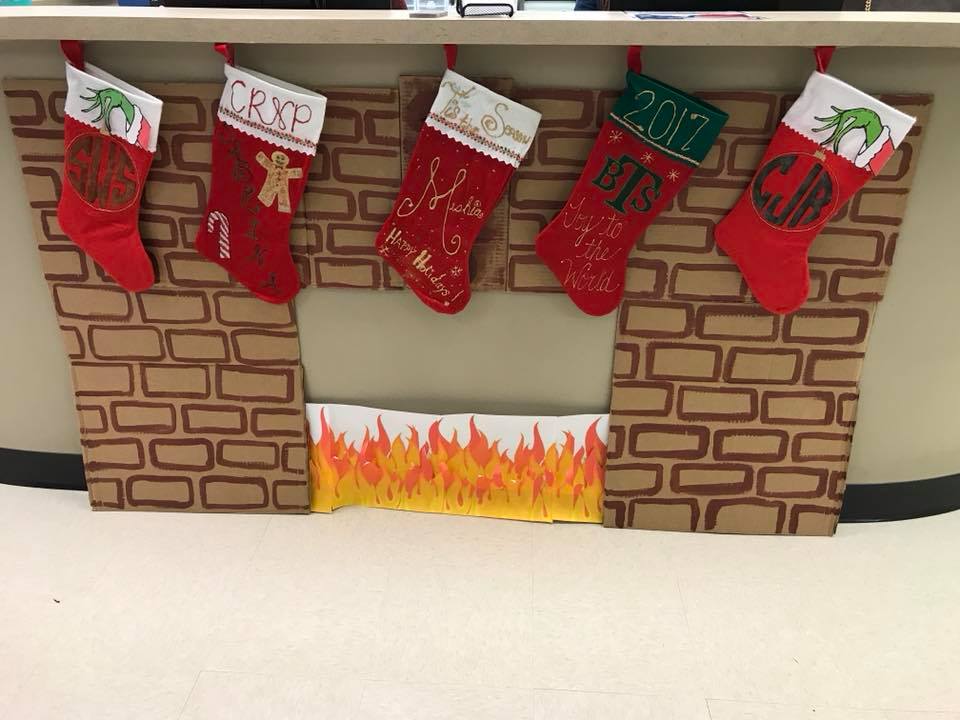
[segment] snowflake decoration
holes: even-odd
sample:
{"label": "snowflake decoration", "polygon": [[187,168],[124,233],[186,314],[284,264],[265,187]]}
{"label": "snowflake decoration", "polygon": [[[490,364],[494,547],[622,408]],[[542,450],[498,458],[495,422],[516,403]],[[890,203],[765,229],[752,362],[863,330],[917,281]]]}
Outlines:
{"label": "snowflake decoration", "polygon": [[673,181],[677,181],[679,178],[679,173],[675,170],[671,170],[668,174],[667,176],[668,180]]}
{"label": "snowflake decoration", "polygon": [[462,269],[458,267],[452,267],[449,272],[452,277],[456,278],[460,276],[462,272]]}
{"label": "snowflake decoration", "polygon": [[650,152],[646,152],[641,158],[642,162],[646,164],[650,164],[653,160],[653,156]]}
{"label": "snowflake decoration", "polygon": [[610,134],[609,139],[610,143],[618,143],[623,137],[623,133],[618,130],[612,130]]}

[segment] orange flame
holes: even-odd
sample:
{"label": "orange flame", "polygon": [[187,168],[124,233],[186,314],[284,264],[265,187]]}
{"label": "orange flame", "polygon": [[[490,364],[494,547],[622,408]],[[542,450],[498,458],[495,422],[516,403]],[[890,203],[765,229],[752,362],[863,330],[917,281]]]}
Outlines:
{"label": "orange flame", "polygon": [[439,419],[431,423],[424,443],[411,425],[408,439],[389,438],[379,415],[375,439],[366,429],[359,447],[345,442],[343,433],[336,436],[320,410],[320,439],[314,444],[310,438],[310,472],[312,483],[312,510],[325,513],[349,504],[386,508],[550,522],[554,520],[600,523],[606,446],[596,433],[597,420],[588,427],[582,447],[577,447],[573,435],[566,431],[564,444],[545,446],[536,423],[533,428],[531,445],[525,444],[523,435],[513,453],[499,448],[499,441],[490,442],[471,417],[469,439],[462,445],[455,430],[449,440],[441,434]]}

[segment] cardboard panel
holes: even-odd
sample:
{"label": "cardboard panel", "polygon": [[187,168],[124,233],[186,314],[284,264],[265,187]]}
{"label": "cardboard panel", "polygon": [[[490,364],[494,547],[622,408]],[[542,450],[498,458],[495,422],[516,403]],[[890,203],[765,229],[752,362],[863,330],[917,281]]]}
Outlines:
{"label": "cardboard panel", "polygon": [[167,85],[150,87],[165,101],[158,151],[145,193],[140,230],[157,269],[158,283],[148,291],[131,295],[118,286],[61,233],[55,217],[62,161],[63,82],[7,82],[5,86],[17,147],[30,198],[42,264],[71,363],[91,505],[99,509],[307,512],[309,505],[304,404],[298,340],[292,305],[272,305],[258,300],[192,249],[193,238],[206,199],[212,107],[220,92],[217,84]]}
{"label": "cardboard panel", "polygon": [[736,266],[714,246],[712,230],[747,185],[780,117],[796,96],[767,93],[703,93],[732,117],[693,181],[637,242],[619,319],[612,383],[611,421],[604,519],[606,526],[745,533],[833,534],[841,504],[858,397],[858,383],[874,311],[882,295],[930,105],[930,96],[881,96],[885,101],[919,117],[915,127],[884,170],[838,212],[811,247],[811,289],[807,305],[787,317],[774,316],[755,304]]}
{"label": "cardboard panel", "polygon": [[[283,464],[282,457],[293,447],[305,448],[302,382],[297,336],[291,305],[274,306],[251,298],[245,291],[198,289],[178,292],[157,288],[132,296],[108,287],[87,287],[53,283],[52,290],[66,330],[78,341],[73,367],[84,458],[94,506],[147,509],[230,511],[306,511],[309,502],[304,461]],[[106,477],[117,482],[114,503],[99,503],[93,490],[102,491]],[[123,321],[117,295],[130,299],[131,316]],[[95,319],[63,316],[89,314]]]}
{"label": "cardboard panel", "polygon": [[[118,481],[116,505],[129,509],[237,511],[306,511],[308,503],[305,462],[282,464],[282,453],[293,447],[305,448],[302,381],[297,337],[290,306],[274,306],[252,299],[245,291],[205,289],[179,292],[155,289],[133,296],[132,317],[126,321],[72,319],[64,327],[74,331],[85,349],[74,362],[74,384],[78,399],[84,459],[89,479],[111,478]],[[52,285],[55,298],[70,298],[62,284]],[[86,304],[84,312],[95,312],[99,306]]]}

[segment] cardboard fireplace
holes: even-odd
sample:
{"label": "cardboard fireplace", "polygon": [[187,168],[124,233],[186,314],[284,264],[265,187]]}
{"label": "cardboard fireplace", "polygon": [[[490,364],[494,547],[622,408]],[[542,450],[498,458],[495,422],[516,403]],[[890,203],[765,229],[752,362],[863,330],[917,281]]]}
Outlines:
{"label": "cardboard fireplace", "polygon": [[[857,406],[859,375],[874,312],[883,295],[932,98],[926,95],[879,96],[919,120],[882,172],[841,208],[811,248],[811,296],[801,310],[781,318],[757,306],[735,265],[715,247],[712,231],[748,183],[779,119],[796,96],[777,92],[707,92],[700,95],[731,116],[693,180],[635,244],[615,339],[606,465],[594,470],[603,481],[571,505],[607,526],[747,533],[832,534],[838,517]],[[213,511],[307,512],[311,505],[309,466],[324,464],[307,446],[321,441],[322,428],[308,429],[294,307],[261,302],[191,247],[206,201],[210,167],[210,136],[221,84],[145,84],[164,104],[158,148],[142,201],[141,234],[155,264],[157,284],[135,295],[121,289],[61,232],[56,217],[63,159],[64,82],[6,80],[4,87],[42,262],[71,364],[90,501],[95,508]],[[303,200],[294,220],[290,241],[303,286],[350,290],[400,290],[404,283],[374,251],[374,237],[389,212],[407,160],[438,85],[437,78],[400,77],[398,87],[321,89],[328,99],[326,120]],[[540,293],[560,291],[555,278],[534,253],[533,239],[561,207],[619,90],[525,88],[500,78],[483,82],[544,115],[533,145],[481,235],[470,258],[473,290]],[[354,431],[337,425],[338,412],[323,418],[332,437]],[[383,500],[374,493],[377,505],[414,506],[413,495]],[[353,445],[354,463],[376,464],[375,454],[361,459],[362,435]],[[316,509],[331,509],[340,501],[314,492]],[[439,490],[416,509],[440,510]],[[416,441],[429,451],[430,423]],[[353,474],[355,499],[360,498],[363,478]],[[427,492],[432,465],[420,464]],[[325,472],[338,467],[329,456]]]}

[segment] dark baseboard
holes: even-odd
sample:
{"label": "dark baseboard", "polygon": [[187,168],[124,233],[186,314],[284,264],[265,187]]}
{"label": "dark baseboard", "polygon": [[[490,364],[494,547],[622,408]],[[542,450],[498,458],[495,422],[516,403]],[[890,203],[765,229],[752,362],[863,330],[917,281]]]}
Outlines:
{"label": "dark baseboard", "polygon": [[878,484],[848,484],[845,489],[843,505],[840,518],[840,522],[880,522],[913,519],[940,514],[960,509],[960,473],[951,475],[903,482]]}
{"label": "dark baseboard", "polygon": [[[960,509],[960,473],[941,477],[886,484],[847,484],[840,522],[878,522],[902,520],[931,516]],[[0,483],[29,487],[74,490],[86,490],[81,454],[58,453],[0,448]]]}
{"label": "dark baseboard", "polygon": [[40,488],[74,490],[86,490],[86,485],[82,458],[79,453],[60,453],[0,448],[0,483],[19,486]]}

